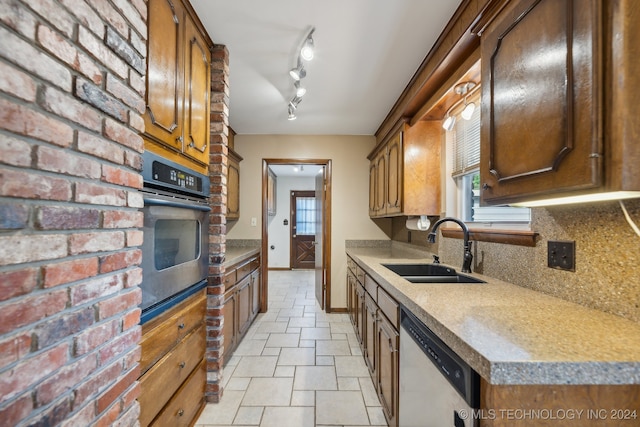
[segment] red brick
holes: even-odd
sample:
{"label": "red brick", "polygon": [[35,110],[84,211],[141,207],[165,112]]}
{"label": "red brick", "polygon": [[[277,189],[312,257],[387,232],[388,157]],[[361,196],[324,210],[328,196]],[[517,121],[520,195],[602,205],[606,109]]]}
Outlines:
{"label": "red brick", "polygon": [[15,0],[10,0],[8,6],[4,6],[0,15],[0,21],[5,23],[9,27],[30,40],[34,40],[35,36],[36,19],[23,3]]}
{"label": "red brick", "polygon": [[144,235],[142,231],[138,230],[128,230],[125,232],[126,236],[126,246],[129,247],[134,247],[141,246],[143,243],[143,237]]}
{"label": "red brick", "polygon": [[119,143],[124,146],[135,150],[141,154],[144,150],[144,146],[142,138],[140,135],[127,127],[112,120],[107,118],[105,121],[104,134],[107,138]]}
{"label": "red brick", "polygon": [[[2,155],[0,158],[0,163],[3,163],[15,166],[28,167],[32,164],[31,150],[31,145],[24,141],[8,136],[3,136],[0,140],[0,151]],[[0,79],[2,79],[2,75],[0,73]]]}
{"label": "red brick", "polygon": [[126,22],[122,16],[118,12],[115,8],[113,8],[109,2],[93,2],[93,6],[99,15],[102,20],[107,22],[117,30],[123,37],[127,37],[128,31],[128,26]]}
{"label": "red brick", "polygon": [[125,272],[125,288],[129,288],[140,285],[142,283],[142,279],[143,273],[141,268],[135,268]]}
{"label": "red brick", "polygon": [[102,185],[83,182],[78,182],[76,185],[75,201],[81,203],[98,204],[110,206],[127,206],[127,193],[119,188],[109,187]]}
{"label": "red brick", "polygon": [[[148,56],[147,55],[146,33],[141,35],[131,30],[129,39],[131,46],[144,57]],[[145,16],[146,14],[146,5],[145,7]]]}
{"label": "red brick", "polygon": [[43,267],[44,277],[44,287],[48,288],[83,279],[96,276],[98,272],[98,258],[87,258],[85,259],[78,259],[50,265]]}
{"label": "red brick", "polygon": [[144,60],[138,52],[130,45],[126,39],[122,37],[109,26],[106,31],[105,44],[109,47],[123,60],[131,67],[137,71],[142,76],[145,72],[145,64]]}
{"label": "red brick", "polygon": [[67,206],[41,206],[37,211],[35,223],[35,228],[43,230],[60,230],[83,229],[95,229],[99,227],[100,223],[100,211],[96,209],[89,209]]}
{"label": "red brick", "polygon": [[117,164],[124,164],[124,149],[121,147],[101,137],[80,131],[78,133],[78,150],[85,153],[110,161]]}
{"label": "red brick", "polygon": [[125,160],[124,164],[137,171],[141,171],[142,167],[142,156],[137,152],[126,150],[125,153]]}
{"label": "red brick", "polygon": [[32,340],[32,335],[28,332],[23,332],[23,333],[9,337],[5,336],[0,342],[0,369],[1,369],[24,358],[30,352]]}
{"label": "red brick", "polygon": [[129,111],[129,119],[128,123],[130,127],[134,129],[140,133],[143,133],[145,130],[145,124],[144,120],[142,116],[133,111]]}
{"label": "red brick", "polygon": [[131,69],[129,73],[129,84],[131,88],[144,97],[146,92],[146,82],[145,77],[138,74],[135,70]]}
{"label": "red brick", "polygon": [[105,92],[99,87],[83,79],[77,78],[75,88],[75,96],[105,113],[115,118],[121,122],[126,122],[128,110],[125,105]]}
{"label": "red brick", "polygon": [[136,402],[128,408],[124,408],[123,412],[118,420],[110,427],[129,427],[138,425],[139,421],[140,413],[140,405]]}
{"label": "red brick", "polygon": [[125,391],[135,384],[140,373],[138,369],[132,369],[124,375],[118,378],[117,382],[114,384],[97,399],[97,411],[98,413],[102,412],[118,399]]}
{"label": "red brick", "polygon": [[126,354],[122,361],[123,361],[123,371],[126,371],[135,367],[138,365],[141,358],[141,348],[138,344],[133,350]]}
{"label": "red brick", "polygon": [[56,32],[46,26],[39,25],[37,31],[38,42],[48,51],[56,57],[70,66],[70,68],[81,73],[91,80],[96,84],[101,84],[103,79],[102,72],[91,59],[80,51],[74,46]]}
{"label": "red brick", "polygon": [[113,297],[98,303],[98,316],[100,320],[103,320],[117,315],[121,316],[123,312],[125,312],[134,307],[138,306],[141,302],[141,290],[139,287],[135,287],[126,293],[121,293]]}
{"label": "red brick", "polygon": [[111,276],[101,277],[72,286],[70,290],[71,306],[76,306],[92,300],[110,295],[120,291],[123,287],[123,275],[115,275]]}
{"label": "red brick", "polygon": [[95,323],[95,313],[93,307],[86,307],[76,311],[62,313],[59,315],[51,317],[37,324],[33,329],[33,333],[35,336],[36,349],[43,349],[52,345],[90,326]]}
{"label": "red brick", "polygon": [[122,395],[121,399],[123,408],[126,408],[131,405],[135,404],[135,400],[140,396],[140,383],[136,382],[126,391]]}
{"label": "red brick", "polygon": [[38,270],[35,268],[26,268],[19,270],[0,273],[0,301],[4,301],[14,297],[27,294],[33,291],[37,285],[38,277]]}
{"label": "red brick", "polygon": [[78,406],[75,398],[72,404],[72,409],[75,413],[65,420],[60,424],[60,427],[68,427],[87,426],[91,425],[96,416],[95,409],[95,404],[91,403],[86,405],[78,410],[79,404]]}
{"label": "red brick", "polygon": [[72,395],[65,395],[41,411],[33,418],[29,419],[29,426],[38,427],[58,426],[62,421],[68,417],[71,411],[71,405]]}
{"label": "red brick", "polygon": [[72,17],[53,0],[33,0],[28,2],[32,9],[69,38],[72,37],[74,24]]}
{"label": "red brick", "polygon": [[81,406],[90,399],[95,407],[94,400],[98,393],[105,389],[108,386],[122,373],[122,365],[121,361],[116,361],[110,365],[103,368],[87,378],[85,382],[79,385],[75,393],[75,399],[74,404],[76,407]]}
{"label": "red brick", "polygon": [[109,363],[111,359],[115,359],[121,357],[126,353],[133,350],[136,345],[140,342],[141,336],[141,331],[140,326],[129,329],[122,334],[109,342],[109,344],[99,350],[99,355],[101,364]]}
{"label": "red brick", "polygon": [[143,208],[144,206],[144,200],[142,194],[136,191],[130,191],[128,192],[127,193],[127,206],[133,208]]}
{"label": "red brick", "polygon": [[0,38],[3,48],[2,53],[4,58],[13,63],[39,77],[66,91],[70,91],[72,80],[72,76],[70,71],[58,62],[34,47],[34,45],[23,40],[0,26]]}
{"label": "red brick", "polygon": [[65,118],[89,129],[96,131],[102,130],[102,116],[87,104],[83,103],[68,95],[51,87],[46,87],[43,92],[42,99],[40,103],[43,108],[53,113]]}
{"label": "red brick", "polygon": [[10,402],[0,409],[0,419],[5,426],[17,426],[19,422],[27,418],[27,417],[33,410],[33,400],[30,393],[26,393],[15,400]]}
{"label": "red brick", "polygon": [[67,238],[63,235],[13,235],[11,236],[0,236],[0,265],[9,265],[42,260],[61,258],[67,256]]}
{"label": "red brick", "polygon": [[78,19],[81,24],[88,28],[100,38],[102,38],[104,34],[104,23],[101,19],[90,6],[86,0],[60,0],[61,3],[66,6],[69,11]]}
{"label": "red brick", "polygon": [[75,255],[85,253],[89,253],[109,251],[121,249],[124,247],[124,233],[120,231],[107,232],[103,231],[102,232],[84,233],[71,235],[69,239],[69,250],[70,254]]}
{"label": "red brick", "polygon": [[0,396],[6,401],[12,398],[28,388],[40,382],[45,378],[63,366],[67,363],[68,347],[67,342],[62,344],[28,359],[8,370],[0,373]]}
{"label": "red brick", "polygon": [[105,211],[103,214],[103,228],[141,228],[143,225],[143,213],[139,211],[117,211]]}
{"label": "red brick", "polygon": [[97,324],[83,331],[74,338],[74,347],[73,354],[77,357],[88,353],[111,340],[119,334],[119,319],[115,319],[110,321]]}
{"label": "red brick", "polygon": [[107,74],[107,83],[106,88],[108,92],[127,105],[135,110],[137,113],[142,114],[145,112],[145,103],[143,98],[111,74]]}
{"label": "red brick", "polygon": [[[128,73],[128,66],[118,57],[104,44],[102,40],[97,38],[83,26],[78,26],[78,41],[81,46],[89,52],[102,64],[123,79],[127,77]],[[104,5],[108,6],[108,3],[104,2],[93,2],[93,6],[100,6]]]}
{"label": "red brick", "polygon": [[32,324],[40,320],[57,313],[65,309],[68,301],[67,292],[63,290],[43,294],[39,294],[21,298],[4,306],[0,312],[0,334],[4,334],[12,331],[20,327]]}
{"label": "red brick", "polygon": [[138,9],[131,4],[131,0],[113,0],[115,7],[119,9],[121,13],[129,22],[131,27],[135,28],[139,34],[147,34],[147,27],[145,22],[146,18],[143,18],[143,16]]}
{"label": "red brick", "polygon": [[89,158],[76,155],[67,150],[56,149],[42,145],[37,148],[37,169],[91,179],[96,179],[100,177],[101,171],[101,165],[97,162]]}
{"label": "red brick", "polygon": [[5,63],[0,63],[0,90],[14,96],[30,102],[34,102],[36,97],[37,85],[33,79],[28,75]]}
{"label": "red brick", "polygon": [[0,127],[18,134],[31,137],[63,147],[68,147],[73,141],[73,129],[69,126],[55,119],[32,110],[24,106],[14,104],[5,99],[0,99]]}
{"label": "red brick", "polygon": [[70,364],[65,366],[59,370],[53,375],[41,383],[37,385],[36,392],[37,406],[43,406],[50,403],[60,396],[72,390],[96,369],[97,363],[95,355],[91,355],[75,361]]}
{"label": "red brick", "polygon": [[107,408],[102,410],[102,414],[97,406],[98,414],[95,421],[92,425],[92,427],[112,427],[115,423],[119,417],[121,413],[121,405],[116,403]]}
{"label": "red brick", "polygon": [[129,251],[124,251],[113,254],[100,257],[100,273],[107,273],[128,268],[132,266],[139,266],[142,260],[142,252],[139,250],[127,250]]}
{"label": "red brick", "polygon": [[140,320],[141,310],[137,308],[129,312],[122,317],[122,330],[125,331],[139,324]]}
{"label": "red brick", "polygon": [[123,186],[139,189],[142,188],[142,177],[139,173],[125,169],[107,165],[103,165],[102,170],[102,181]]}

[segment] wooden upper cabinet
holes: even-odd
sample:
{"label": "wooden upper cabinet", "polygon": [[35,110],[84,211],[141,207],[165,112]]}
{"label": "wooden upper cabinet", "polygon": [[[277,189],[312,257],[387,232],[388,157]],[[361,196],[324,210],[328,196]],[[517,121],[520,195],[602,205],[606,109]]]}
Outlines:
{"label": "wooden upper cabinet", "polygon": [[147,78],[145,125],[145,148],[155,153],[202,173],[206,173],[209,161],[209,134],[211,43],[198,25],[190,7],[179,0],[149,0]]}
{"label": "wooden upper cabinet", "polygon": [[186,45],[185,84],[184,145],[184,153],[195,161],[205,165],[209,163],[210,96],[211,68],[210,70],[211,53],[207,46],[205,41],[195,25],[190,19],[186,19],[185,33]]}
{"label": "wooden upper cabinet", "polygon": [[145,117],[145,133],[147,137],[177,151],[181,151],[182,145],[180,138],[182,134],[183,99],[183,51],[182,36],[184,21],[184,10],[180,4],[170,0],[149,0],[148,30],[149,34],[147,62],[148,66],[147,75],[147,107]]}
{"label": "wooden upper cabinet", "polygon": [[237,220],[240,216],[240,196],[239,192],[240,188],[240,161],[243,159],[233,151],[229,149],[228,166],[227,191],[227,220]]}
{"label": "wooden upper cabinet", "polygon": [[[640,150],[632,148],[626,155],[617,155],[624,146],[637,145],[639,119],[628,114],[635,109],[630,101],[616,107],[607,99],[621,92],[639,94],[638,77],[632,76],[631,65],[633,55],[628,55],[619,62],[609,51],[622,39],[626,44],[621,50],[630,49],[637,54],[640,44],[637,29],[631,30],[632,8],[638,17],[638,5],[631,1],[624,1],[615,6],[598,1],[544,0],[527,0],[508,3],[486,26],[481,37],[482,74],[481,183],[481,203],[485,205],[510,203],[570,195],[609,191],[640,189],[638,172],[626,188],[615,181],[630,160],[640,161]],[[626,138],[606,131],[605,124],[611,126],[624,121],[635,123],[634,138]]]}
{"label": "wooden upper cabinet", "polygon": [[369,212],[371,217],[380,217],[406,215],[440,215],[440,151],[442,131],[438,121],[419,121],[413,126],[403,123],[398,131],[393,134],[386,142],[378,146],[369,157],[371,161],[370,166]]}

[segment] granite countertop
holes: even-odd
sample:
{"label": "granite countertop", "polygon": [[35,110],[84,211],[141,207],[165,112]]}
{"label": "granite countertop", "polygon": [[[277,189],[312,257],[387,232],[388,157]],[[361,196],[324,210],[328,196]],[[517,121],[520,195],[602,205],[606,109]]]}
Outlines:
{"label": "granite countertop", "polygon": [[[492,384],[640,384],[640,324],[632,321],[482,275],[470,274],[488,282],[483,284],[412,284],[381,265],[388,262],[399,263],[431,262],[431,253],[406,251],[402,248],[388,247],[384,248],[348,248],[347,252],[374,280],[421,320],[488,382]],[[459,271],[461,266],[450,266]]]}
{"label": "granite countertop", "polygon": [[243,246],[227,246],[225,254],[225,260],[223,264],[226,268],[227,267],[231,266],[247,258],[255,255],[260,253],[261,247]]}

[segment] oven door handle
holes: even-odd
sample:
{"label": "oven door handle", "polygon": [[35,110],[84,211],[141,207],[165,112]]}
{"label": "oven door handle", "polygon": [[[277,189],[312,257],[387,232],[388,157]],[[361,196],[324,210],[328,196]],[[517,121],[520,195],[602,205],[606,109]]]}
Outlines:
{"label": "oven door handle", "polygon": [[144,201],[145,205],[156,206],[163,206],[180,208],[187,209],[196,210],[204,212],[210,212],[211,208],[208,206],[196,205],[174,201],[169,201],[160,199],[150,198],[145,198]]}

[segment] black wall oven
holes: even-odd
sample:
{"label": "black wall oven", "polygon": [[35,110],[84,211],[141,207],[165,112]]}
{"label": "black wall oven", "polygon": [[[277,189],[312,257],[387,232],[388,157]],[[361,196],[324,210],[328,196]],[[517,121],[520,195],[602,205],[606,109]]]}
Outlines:
{"label": "black wall oven", "polygon": [[208,232],[210,208],[208,202],[210,191],[208,176],[196,172],[147,151],[143,156],[144,238],[142,249],[143,255],[142,259],[143,279],[142,284],[141,323],[144,323],[206,286],[206,281],[208,270],[208,256],[209,236]]}

